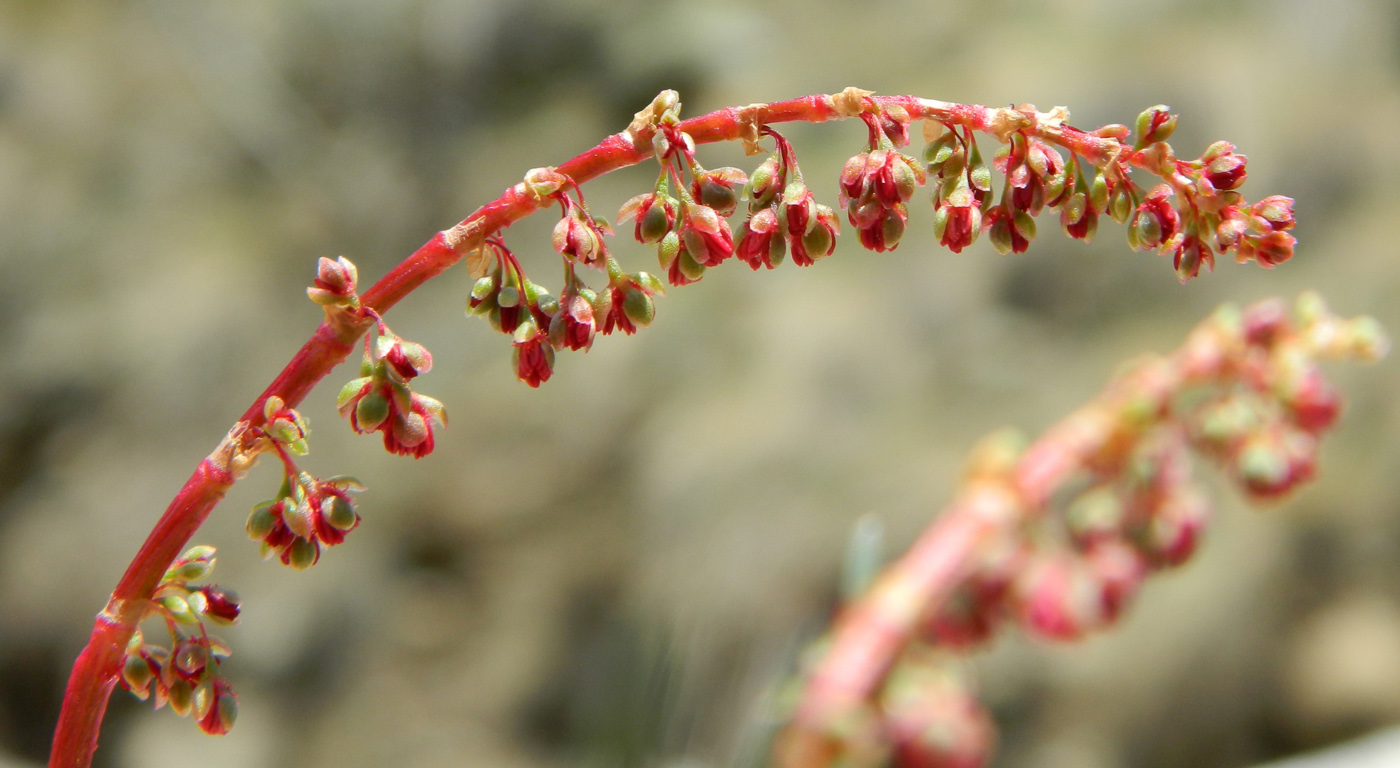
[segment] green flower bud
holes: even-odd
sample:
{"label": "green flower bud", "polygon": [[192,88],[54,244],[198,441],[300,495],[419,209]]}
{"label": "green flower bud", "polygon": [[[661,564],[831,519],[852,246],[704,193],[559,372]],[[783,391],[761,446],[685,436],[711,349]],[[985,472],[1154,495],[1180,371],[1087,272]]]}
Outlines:
{"label": "green flower bud", "polygon": [[351,504],[343,498],[338,496],[330,496],[328,507],[324,512],[327,523],[338,530],[349,530],[354,527],[357,521],[357,516]]}
{"label": "green flower bud", "polygon": [[288,565],[295,570],[305,570],[315,564],[318,558],[319,552],[316,544],[304,538],[295,538],[289,548]]}
{"label": "green flower bud", "polygon": [[379,392],[373,391],[363,396],[356,405],[355,415],[358,427],[361,432],[371,432],[379,428],[389,416],[390,404],[387,398]]}
{"label": "green flower bud", "polygon": [[168,701],[171,708],[177,715],[183,717],[190,712],[192,704],[192,686],[182,679],[177,678],[168,686]]}
{"label": "green flower bud", "polygon": [[628,319],[637,326],[647,326],[653,321],[655,313],[655,307],[653,299],[643,291],[628,287],[624,295],[623,310]]}
{"label": "green flower bud", "polygon": [[122,676],[127,688],[140,699],[144,701],[148,698],[149,694],[148,686],[154,675],[147,661],[138,655],[127,655],[123,667]]}
{"label": "green flower bud", "polygon": [[272,532],[279,520],[272,510],[276,502],[263,502],[253,508],[246,524],[246,529],[250,538],[255,541],[263,541]]}

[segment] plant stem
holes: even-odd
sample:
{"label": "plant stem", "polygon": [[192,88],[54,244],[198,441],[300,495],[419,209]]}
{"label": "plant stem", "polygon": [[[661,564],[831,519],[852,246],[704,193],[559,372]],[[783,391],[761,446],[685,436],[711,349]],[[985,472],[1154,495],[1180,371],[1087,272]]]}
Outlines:
{"label": "plant stem", "polygon": [[[123,575],[106,607],[98,616],[88,643],[76,661],[67,686],[49,764],[53,768],[84,768],[90,764],[106,704],[120,672],[125,647],[156,584],[239,475],[229,464],[229,440],[203,461],[173,500]],[[540,209],[549,200],[531,197],[522,183],[511,188],[451,229],[440,232],[366,291],[361,298],[362,306],[380,314],[481,245],[485,238]],[[901,106],[915,119],[927,118],[999,134],[1009,129],[1033,134],[1100,163],[1119,154],[1124,145],[1013,110],[931,101],[912,96],[871,97],[868,105]],[[262,424],[264,400],[275,395],[294,408],[331,369],[345,360],[369,324],[366,314],[357,321],[326,319],[265,391],[254,401],[230,435]],[[786,122],[818,122],[855,116],[858,112],[839,109],[833,96],[814,95],[786,101],[724,109],[683,121],[679,127],[699,144],[756,137],[759,125]],[[649,127],[643,127],[635,137],[626,132],[615,134],[555,169],[578,184],[652,157]],[[942,570],[926,573],[928,579],[948,579]],[[1123,158],[1141,165],[1137,155]]]}

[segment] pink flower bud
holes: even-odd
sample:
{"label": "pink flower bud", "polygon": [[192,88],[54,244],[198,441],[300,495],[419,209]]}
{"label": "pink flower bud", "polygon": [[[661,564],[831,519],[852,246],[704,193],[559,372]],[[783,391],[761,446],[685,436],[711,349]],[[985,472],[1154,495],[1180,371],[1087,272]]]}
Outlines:
{"label": "pink flower bud", "polygon": [[756,271],[761,265],[773,270],[775,264],[772,255],[775,241],[782,245],[783,239],[779,234],[779,224],[777,215],[772,208],[764,208],[751,215],[742,227],[737,253],[738,257]]}
{"label": "pink flower bud", "polygon": [[1137,209],[1130,222],[1130,239],[1134,248],[1142,250],[1152,250],[1173,239],[1180,227],[1180,215],[1171,202],[1172,190],[1168,185],[1162,184],[1151,190]]}
{"label": "pink flower bud", "polygon": [[995,744],[995,729],[990,717],[974,695],[951,680],[912,680],[907,685],[895,680],[884,700],[885,725],[894,748],[891,762],[894,768],[982,768],[990,760]]}
{"label": "pink flower bud", "polygon": [[1250,210],[1251,214],[1264,220],[1272,230],[1289,230],[1295,226],[1295,220],[1292,208],[1294,202],[1291,198],[1276,195],[1267,197],[1252,206]]}
{"label": "pink flower bud", "polygon": [[591,347],[596,328],[594,320],[593,308],[589,301],[578,293],[570,293],[566,292],[561,299],[559,311],[555,314],[550,324],[549,336],[551,344],[557,348],[568,348],[574,350],[587,349]]}
{"label": "pink flower bud", "polygon": [[1303,374],[1298,382],[1285,393],[1283,399],[1291,414],[1294,423],[1304,430],[1314,434],[1319,433],[1333,424],[1341,411],[1341,398],[1335,388],[1324,379],[1319,368],[1311,367]]}
{"label": "pink flower bud", "polygon": [[1246,308],[1242,320],[1244,337],[1248,344],[1270,349],[1289,326],[1287,309],[1283,302],[1277,298],[1258,302]]}
{"label": "pink flower bud", "polygon": [[313,287],[308,288],[308,296],[318,304],[329,306],[351,307],[359,304],[355,293],[357,284],[357,270],[353,264],[342,256],[334,261],[324,257],[319,259],[317,274]]}
{"label": "pink flower bud", "polygon": [[1157,142],[1165,141],[1170,138],[1177,124],[1177,115],[1170,113],[1167,105],[1157,105],[1146,110],[1138,116],[1135,127],[1138,135],[1136,146],[1141,148]]}
{"label": "pink flower bud", "polygon": [[[722,219],[717,211],[707,205],[691,205],[684,208],[680,233],[684,247],[696,264],[706,267],[717,266],[734,253],[733,237],[727,222]],[[686,274],[693,280],[699,278]]]}
{"label": "pink flower bud", "polygon": [[1260,265],[1269,268],[1292,259],[1296,239],[1290,234],[1282,230],[1269,232],[1257,238],[1246,237],[1247,242],[1252,246],[1254,257]]}
{"label": "pink flower bud", "polygon": [[240,611],[240,607],[237,597],[232,593],[211,585],[206,585],[192,593],[191,598],[196,594],[201,596],[200,600],[199,613],[221,624],[233,624],[237,622]]}
{"label": "pink flower bud", "polygon": [[960,179],[955,188],[945,197],[934,196],[935,210],[934,224],[936,237],[940,238],[940,243],[955,253],[960,253],[962,249],[974,242],[982,229],[982,217],[971,189],[965,180]]}
{"label": "pink flower bud", "polygon": [[1020,620],[1027,630],[1040,637],[1052,640],[1074,640],[1101,624],[1104,616],[1102,589],[1084,564],[1069,551],[1037,555],[1019,577],[1015,589]]}
{"label": "pink flower bud", "polygon": [[1208,271],[1213,271],[1214,263],[1214,253],[1209,245],[1196,235],[1187,235],[1175,249],[1173,253],[1173,266],[1180,282],[1185,283],[1199,274],[1200,268],[1204,265]]}
{"label": "pink flower bud", "polygon": [[1204,495],[1193,488],[1178,488],[1164,497],[1151,512],[1150,518],[1135,538],[1141,552],[1154,563],[1165,566],[1177,566],[1187,561],[1194,553],[1198,546],[1210,516],[1210,506]]}
{"label": "pink flower bud", "polygon": [[1239,188],[1245,181],[1247,174],[1246,170],[1247,160],[1245,156],[1234,153],[1234,147],[1227,142],[1220,142],[1207,151],[1205,160],[1204,177],[1217,191],[1227,191]]}

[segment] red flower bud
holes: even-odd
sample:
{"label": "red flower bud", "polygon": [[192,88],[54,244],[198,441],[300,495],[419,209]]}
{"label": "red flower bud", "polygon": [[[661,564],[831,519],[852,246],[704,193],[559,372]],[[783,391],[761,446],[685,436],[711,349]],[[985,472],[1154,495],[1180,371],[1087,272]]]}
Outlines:
{"label": "red flower bud", "polygon": [[194,693],[194,710],[198,719],[198,726],[206,733],[212,735],[223,735],[228,733],[233,726],[237,715],[237,698],[231,686],[222,678],[216,677],[207,685],[201,685]]}
{"label": "red flower bud", "polygon": [[1294,202],[1291,198],[1276,195],[1267,197],[1252,206],[1250,210],[1251,214],[1264,220],[1268,228],[1275,230],[1290,230],[1296,225],[1292,207]]}
{"label": "red flower bud", "polygon": [[1205,168],[1204,177],[1217,191],[1227,191],[1239,188],[1245,181],[1247,174],[1246,170],[1247,158],[1243,155],[1236,154],[1231,151],[1220,154],[1208,162]]}
{"label": "red flower bud", "polygon": [[591,347],[596,328],[592,304],[579,293],[566,292],[561,298],[559,310],[551,320],[549,334],[551,344],[557,348],[566,347],[573,350],[587,349]]}
{"label": "red flower bud", "polygon": [[753,214],[743,226],[737,251],[738,257],[756,271],[762,265],[772,270],[775,266],[773,255],[775,243],[781,249],[785,240],[779,235],[779,224],[777,215],[772,208],[765,208]]}
{"label": "red flower bud", "polygon": [[940,243],[955,253],[960,253],[962,249],[974,242],[982,230],[982,216],[971,189],[965,179],[960,179],[953,191],[945,197],[934,196],[935,211],[934,224],[936,237],[940,238]]}
{"label": "red flower bud", "polygon": [[531,387],[536,388],[551,377],[554,358],[553,348],[548,344],[546,336],[538,330],[532,320],[519,325],[514,335],[515,365],[517,376]]}
{"label": "red flower bud", "polygon": [[634,237],[641,244],[655,244],[673,229],[677,213],[677,201],[665,194],[647,193],[632,198],[623,205],[618,214],[619,224],[635,217],[636,221]]}
{"label": "red flower bud", "polygon": [[[684,248],[697,265],[707,267],[717,266],[734,253],[733,237],[727,222],[722,219],[715,209],[705,205],[691,205],[684,208],[680,234]],[[699,278],[687,274],[692,280]]]}
{"label": "red flower bud", "polygon": [[1171,240],[1178,232],[1180,225],[1180,215],[1170,201],[1172,190],[1168,185],[1162,184],[1150,191],[1142,203],[1138,207],[1129,225],[1130,242],[1135,249],[1152,250]]}
{"label": "red flower bud", "polygon": [[[211,585],[206,585],[193,592],[190,597],[192,605],[198,601],[197,611],[201,614],[221,624],[232,624],[237,622],[240,611],[240,606],[236,596],[232,593]],[[194,597],[199,594],[199,598]]]}

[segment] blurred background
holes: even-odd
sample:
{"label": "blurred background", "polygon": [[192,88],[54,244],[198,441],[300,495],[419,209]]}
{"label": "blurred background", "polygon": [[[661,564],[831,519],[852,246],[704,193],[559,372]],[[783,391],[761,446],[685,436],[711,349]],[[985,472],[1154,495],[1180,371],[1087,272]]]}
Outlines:
{"label": "blurred background", "polygon": [[[418,389],[445,402],[453,419],[426,461],[384,455],[377,437],[354,437],[332,408],[346,365],[302,407],[313,425],[308,471],[360,477],[363,525],[306,574],[261,561],[242,530],[249,507],[275,493],[276,469],[263,465],[233,491],[195,539],[220,548],[216,579],[246,601],[227,671],[242,697],[237,729],[219,740],[118,690],[97,753],[100,766],[731,766],[742,758],[766,691],[832,607],[844,544],[861,514],[879,514],[892,549],[902,549],[947,501],[962,459],[977,437],[1008,424],[1036,433],[1097,391],[1120,359],[1170,348],[1216,304],[1319,289],[1342,314],[1372,313],[1400,333],[1395,225],[1400,204],[1400,4],[1385,0],[1156,0],[902,0],[684,3],[661,0],[241,0],[237,2],[2,0],[0,21],[0,767],[34,766],[44,760],[67,672],[107,594],[172,494],[320,320],[305,294],[318,256],[350,257],[367,286],[413,249],[540,165],[557,164],[619,129],[663,87],[680,90],[687,114],[847,87],[988,104],[1069,105],[1076,126],[1132,121],[1141,109],[1164,102],[1182,115],[1173,144],[1187,157],[1226,137],[1250,157],[1247,197],[1296,197],[1298,256],[1273,272],[1228,263],[1183,288],[1164,258],[1129,251],[1121,227],[1106,220],[1092,246],[1065,240],[1051,216],[1028,254],[999,258],[984,238],[959,256],[936,247],[927,202],[911,206],[910,232],[894,254],[864,253],[848,232],[828,262],[755,274],[732,262],[660,300],[655,324],[634,337],[601,338],[588,355],[560,355],[554,379],[535,392],[514,379],[507,340],[461,310],[472,280],[457,266],[387,316],[396,332],[433,350],[436,366]],[[1400,722],[1400,372],[1395,361],[1333,370],[1350,402],[1315,483],[1291,501],[1260,511],[1217,482],[1219,518],[1196,561],[1151,583],[1116,631],[1063,648],[1006,637],[972,663],[1002,730],[1001,768],[1229,768],[1279,758]],[[787,130],[818,199],[834,206],[838,169],[865,141],[854,122]],[[506,239],[542,283],[560,285],[546,215],[511,229]],[[589,185],[588,202],[605,217],[655,178],[646,166]],[[614,248],[628,269],[654,269],[654,254],[622,236]],[[756,166],[736,146],[701,150],[706,166]]]}

